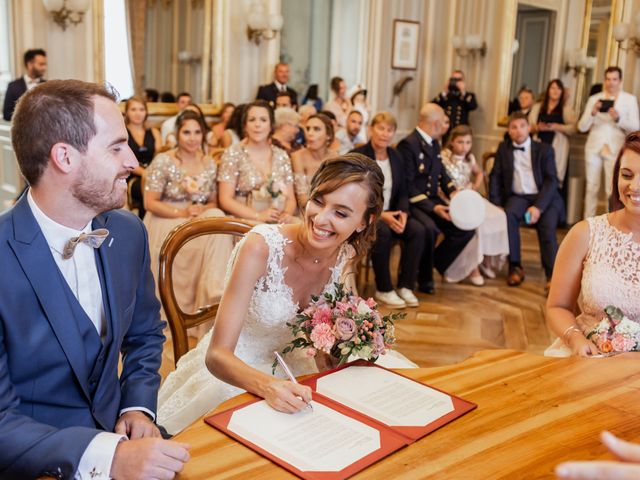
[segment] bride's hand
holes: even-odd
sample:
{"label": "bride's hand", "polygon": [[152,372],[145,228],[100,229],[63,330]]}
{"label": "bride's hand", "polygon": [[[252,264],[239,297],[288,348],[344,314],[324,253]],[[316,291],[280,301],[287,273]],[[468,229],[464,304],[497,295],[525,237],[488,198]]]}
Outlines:
{"label": "bride's hand", "polygon": [[310,387],[279,379],[274,379],[266,388],[264,398],[270,406],[276,410],[287,413],[294,413],[306,409],[308,404],[312,398]]}
{"label": "bride's hand", "polygon": [[570,336],[569,345],[572,351],[572,355],[583,357],[589,357],[600,353],[596,345],[590,340],[577,332]]}
{"label": "bride's hand", "polygon": [[323,352],[319,351],[315,357],[315,361],[319,372],[322,372],[330,370],[338,366],[339,360],[334,357]]}

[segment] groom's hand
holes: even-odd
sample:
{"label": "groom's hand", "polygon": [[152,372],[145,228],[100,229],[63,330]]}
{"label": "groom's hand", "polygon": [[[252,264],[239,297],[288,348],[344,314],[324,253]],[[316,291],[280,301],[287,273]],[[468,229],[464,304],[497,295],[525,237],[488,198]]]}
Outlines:
{"label": "groom's hand", "polygon": [[128,411],[121,415],[117,422],[114,431],[118,434],[125,435],[130,439],[147,438],[151,437],[162,438],[159,430],[149,417],[140,411]]}
{"label": "groom's hand", "polygon": [[180,472],[190,457],[187,444],[155,438],[145,438],[136,440],[122,441],[117,445],[113,461],[111,466],[110,477],[120,480],[159,479],[173,479],[176,473]]}

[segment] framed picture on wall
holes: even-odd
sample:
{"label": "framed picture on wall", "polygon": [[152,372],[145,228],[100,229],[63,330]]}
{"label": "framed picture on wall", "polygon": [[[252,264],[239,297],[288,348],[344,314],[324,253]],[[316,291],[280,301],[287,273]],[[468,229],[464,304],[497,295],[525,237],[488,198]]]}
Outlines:
{"label": "framed picture on wall", "polygon": [[398,69],[413,70],[417,69],[418,51],[420,28],[420,23],[415,21],[395,19],[393,26],[392,58],[391,65],[393,69]]}

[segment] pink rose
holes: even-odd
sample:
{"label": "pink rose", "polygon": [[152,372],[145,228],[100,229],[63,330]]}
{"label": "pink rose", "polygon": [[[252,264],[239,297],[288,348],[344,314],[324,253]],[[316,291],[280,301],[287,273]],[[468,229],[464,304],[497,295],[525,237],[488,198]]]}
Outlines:
{"label": "pink rose", "polygon": [[336,311],[337,309],[340,315],[344,315],[353,307],[348,303],[346,303],[338,301],[337,303],[336,301]]}
{"label": "pink rose", "polygon": [[313,344],[316,349],[324,351],[325,353],[329,353],[334,344],[336,339],[333,333],[332,329],[330,325],[326,323],[320,323],[314,327],[310,335],[310,338]]}
{"label": "pink rose", "polygon": [[312,324],[314,327],[320,324],[327,324],[332,325],[332,314],[331,309],[327,306],[323,306],[318,308],[317,308],[312,318]]}
{"label": "pink rose", "polygon": [[344,317],[337,317],[335,324],[336,337],[343,341],[347,341],[352,339],[356,333],[357,329],[356,325],[353,319],[348,318]]}
{"label": "pink rose", "polygon": [[374,356],[377,356],[381,354],[384,354],[386,350],[383,336],[378,332],[374,332],[372,340],[373,340],[373,352],[372,352]]}
{"label": "pink rose", "polygon": [[310,347],[305,350],[305,354],[307,358],[312,358],[316,356],[317,352],[316,348]]}
{"label": "pink rose", "polygon": [[624,336],[625,335],[615,334],[612,339],[611,342],[614,351],[619,352],[623,352],[630,351],[634,348],[636,343],[635,341]]}
{"label": "pink rose", "polygon": [[373,309],[378,306],[374,299],[370,297],[365,301],[368,306]]}

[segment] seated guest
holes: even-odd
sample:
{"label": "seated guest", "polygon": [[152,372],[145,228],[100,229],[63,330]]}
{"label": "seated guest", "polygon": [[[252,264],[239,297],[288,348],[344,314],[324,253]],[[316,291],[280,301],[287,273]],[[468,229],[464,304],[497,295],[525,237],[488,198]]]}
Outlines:
{"label": "seated guest", "polygon": [[[509,251],[506,216],[503,210],[484,199],[482,201],[485,205],[485,219],[477,230],[476,234],[445,272],[445,281],[454,283],[468,277],[472,284],[479,286],[485,285],[483,275],[492,279],[496,277],[492,264],[501,266]],[[478,191],[483,186],[484,175],[474,156],[471,152],[472,144],[472,129],[467,125],[459,125],[453,129],[449,137],[447,147],[442,153],[443,163],[448,174],[454,183],[457,190],[470,189]]]}
{"label": "seated guest", "polygon": [[161,126],[161,137],[163,144],[167,144],[167,138],[170,134],[174,134],[175,132],[176,121],[178,116],[191,102],[191,95],[187,92],[183,92],[178,95],[176,102],[176,106],[179,112],[164,121]]}
{"label": "seated guest", "polygon": [[130,192],[130,203],[129,207],[137,209],[139,218],[144,218],[145,212],[143,201],[143,193],[141,189],[142,177],[146,168],[151,162],[156,151],[160,148],[162,144],[159,131],[155,128],[146,128],[145,123],[148,115],[146,102],[142,98],[134,96],[128,99],[125,105],[125,112],[124,116],[128,134],[128,144],[138,161],[138,166],[134,168],[128,180]]}
{"label": "seated guest", "polygon": [[347,123],[345,128],[338,129],[336,133],[336,137],[340,143],[339,153],[343,154],[354,149],[356,146],[357,139],[363,126],[363,116],[361,112],[357,110],[352,110],[347,117]]}
{"label": "seated guest", "polygon": [[314,107],[316,113],[322,110],[323,105],[323,101],[318,95],[318,84],[310,84],[300,106],[301,107],[305,105],[309,105]]}
{"label": "seated guest", "polygon": [[158,90],[150,88],[148,88],[144,90],[145,94],[145,98],[144,98],[146,102],[158,102],[160,96]]}
{"label": "seated guest", "polygon": [[305,136],[307,141],[306,147],[300,149],[293,154],[291,159],[294,178],[295,193],[299,209],[302,211],[306,205],[308,200],[309,188],[310,183],[313,176],[320,166],[323,161],[331,156],[334,152],[329,147],[332,143],[334,139],[334,134],[333,125],[329,118],[323,114],[318,114],[310,116],[306,124],[306,132]]}
{"label": "seated guest", "polygon": [[294,151],[301,148],[294,142],[299,130],[300,115],[294,109],[282,107],[275,110],[275,129],[270,142],[277,147],[283,149],[289,156]]}
{"label": "seated guest", "polygon": [[371,116],[371,108],[367,99],[367,89],[357,83],[355,86],[351,88],[349,97],[352,105],[352,109],[359,111],[362,115],[362,127],[354,141],[354,145],[363,144],[367,142],[367,129]]}
{"label": "seated guest", "polygon": [[244,136],[242,121],[246,107],[246,104],[239,104],[234,110],[229,121],[226,129],[224,130],[222,138],[218,146],[222,148],[227,148],[240,142]]}
{"label": "seated guest", "polygon": [[337,132],[339,128],[335,115],[330,111],[324,110],[318,113],[325,115],[331,122],[333,127],[334,135],[333,141],[329,148],[333,153],[337,155],[340,148],[340,144],[339,140],[335,136],[335,132]]}
{"label": "seated guest", "polygon": [[[413,292],[416,285],[419,263],[415,261],[421,257],[425,244],[424,225],[409,216],[409,204],[404,176],[404,167],[402,158],[395,149],[390,147],[397,127],[396,121],[393,115],[387,112],[380,112],[372,119],[370,131],[370,142],[353,151],[375,160],[384,174],[383,195],[383,211],[376,223],[376,238],[371,253],[376,285],[375,299],[391,308],[417,307],[419,303]],[[394,291],[391,279],[390,266],[391,246],[394,239],[402,240],[403,244],[396,292]]]}
{"label": "seated guest", "polygon": [[[398,151],[403,156],[410,206],[410,215],[418,220],[425,228],[425,245],[419,269],[418,280],[418,290],[424,293],[435,294],[433,278],[433,265],[442,276],[473,236],[475,232],[459,230],[451,221],[448,207],[438,194],[439,188],[448,197],[455,191],[455,185],[449,177],[442,163],[440,152],[440,141],[447,130],[449,122],[442,108],[432,103],[427,103],[421,108],[418,124],[415,130],[398,144]],[[436,247],[436,239],[441,232],[445,239]]]}
{"label": "seated guest", "polygon": [[294,109],[298,106],[293,103],[292,96],[290,92],[285,91],[283,92],[279,92],[276,94],[276,98],[275,102],[274,109],[285,108],[289,108]]}
{"label": "seated guest", "polygon": [[154,295],[145,231],[137,217],[121,209],[126,201],[126,177],[138,163],[127,145],[127,131],[113,95],[100,85],[71,80],[51,80],[24,94],[13,115],[12,144],[20,168],[30,187],[13,208],[0,215],[0,292],[0,468],[1,479],[61,478],[138,478],[161,474],[171,479],[189,458],[187,445],[160,439],[160,432],[154,423],[160,375],[164,323],[159,320],[159,304]]}
{"label": "seated guest", "polygon": [[534,139],[552,146],[554,150],[559,187],[562,188],[568,167],[569,146],[569,136],[576,132],[577,118],[568,102],[568,93],[560,79],[554,79],[549,82],[542,101],[534,104],[529,115],[529,122],[531,126],[531,131],[534,135]]}
{"label": "seated guest", "polygon": [[564,219],[564,207],[557,188],[557,175],[553,150],[548,145],[532,140],[529,135],[529,125],[527,116],[521,112],[515,112],[509,117],[508,128],[509,141],[503,141],[498,148],[493,168],[490,173],[489,198],[493,204],[504,208],[507,218],[509,241],[509,274],[507,282],[509,286],[519,286],[526,276],[521,264],[520,233],[520,223],[524,220],[526,224],[535,226],[538,236],[542,263],[548,283],[551,278],[558,245],[556,237],[557,225]]}
{"label": "seated guest", "polygon": [[225,103],[221,109],[220,118],[219,122],[214,124],[211,130],[213,133],[215,145],[217,147],[221,147],[221,142],[224,135],[225,130],[227,129],[233,113],[235,109],[235,105],[232,103]]}
{"label": "seated guest", "polygon": [[176,102],[176,98],[174,94],[172,92],[166,91],[167,92],[163,92],[160,96],[160,102],[163,103],[174,103]]}
{"label": "seated guest", "polygon": [[[216,190],[216,162],[210,157],[205,155],[203,147],[205,126],[199,114],[186,109],[178,117],[176,124],[177,144],[176,148],[157,155],[147,169],[145,186],[144,201],[147,212],[144,222],[149,234],[151,265],[154,275],[158,275],[160,249],[167,235],[177,226],[192,218],[208,216],[225,216],[217,207]],[[192,313],[199,307],[213,303],[221,294],[224,280],[220,266],[227,263],[233,245],[231,239],[223,236],[204,236],[187,243],[180,251],[174,262],[173,269],[174,290],[179,304],[184,311]]]}
{"label": "seated guest", "polygon": [[547,318],[550,329],[559,337],[544,354],[550,356],[567,356],[571,355],[588,356],[600,353],[593,341],[586,336],[602,320],[605,307],[612,305],[620,309],[632,322],[640,322],[640,304],[637,293],[640,286],[640,249],[638,241],[640,237],[640,131],[628,135],[623,143],[614,167],[612,192],[612,212],[581,221],[572,228],[564,239],[558,253],[547,304]]}
{"label": "seated guest", "polygon": [[304,132],[306,127],[306,123],[309,118],[319,112],[313,106],[305,104],[300,106],[298,110],[299,116],[300,114],[299,130],[295,141],[297,145],[301,146],[305,146],[305,139]]}
{"label": "seated guest", "polygon": [[272,108],[275,108],[276,97],[278,92],[287,92],[291,95],[292,104],[297,105],[297,92],[287,85],[290,75],[290,69],[288,63],[280,62],[274,67],[274,81],[269,84],[260,86],[256,96],[256,100],[263,100],[269,103]]}
{"label": "seated guest", "polygon": [[293,184],[293,176],[289,157],[283,150],[270,143],[274,121],[274,112],[266,101],[257,100],[247,106],[244,112],[242,122],[245,137],[241,142],[231,146],[222,155],[218,177],[218,185],[220,206],[227,214],[259,222],[270,223],[288,223],[292,221],[296,206]]}
{"label": "seated guest", "polygon": [[345,81],[340,77],[334,77],[331,79],[330,86],[331,90],[334,96],[331,100],[325,103],[324,110],[330,112],[334,115],[338,128],[342,128],[346,126],[347,113],[351,110],[352,106],[349,100],[346,96],[346,90],[347,90]]}
{"label": "seated guest", "polygon": [[509,105],[509,115],[514,112],[518,111],[527,115],[530,113],[535,101],[535,96],[533,91],[529,88],[525,86],[522,86],[517,95],[516,98],[511,101]]}
{"label": "seated guest", "polygon": [[[209,149],[215,148],[214,136],[212,132],[209,128],[206,122],[205,116],[201,109],[196,103],[191,103],[185,107],[183,111],[189,110],[198,114],[204,127],[204,138],[205,136],[204,152],[208,153]],[[177,146],[177,141],[176,132],[171,132],[166,138],[163,146],[165,150],[173,148]]]}

